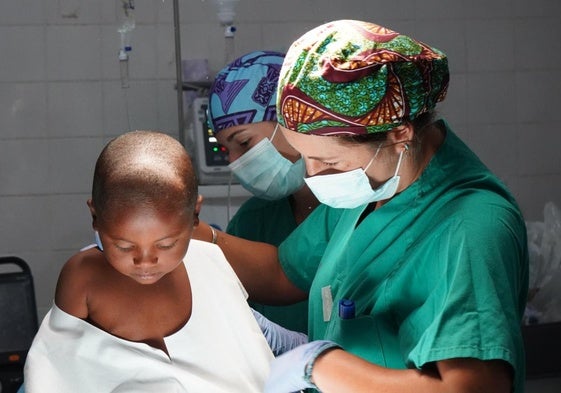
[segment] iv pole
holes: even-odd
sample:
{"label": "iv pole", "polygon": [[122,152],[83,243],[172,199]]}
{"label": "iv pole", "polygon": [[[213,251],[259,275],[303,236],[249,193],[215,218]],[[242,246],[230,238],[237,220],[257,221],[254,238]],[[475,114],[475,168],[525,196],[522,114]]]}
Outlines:
{"label": "iv pole", "polygon": [[185,146],[184,114],[183,109],[183,92],[182,69],[181,47],[180,34],[180,26],[179,7],[178,0],[173,0],[173,6],[175,46],[176,83],[178,120],[178,139],[181,144]]}
{"label": "iv pole", "polygon": [[[182,68],[180,29],[179,0],[173,0],[173,15],[174,25],[175,47],[176,82],[178,113],[179,141],[184,147],[186,143],[185,138],[185,119],[183,109],[183,91]],[[234,6],[240,0],[214,0],[218,9],[217,14],[222,26],[225,26],[226,48],[226,62],[231,61],[233,56],[232,40],[236,29],[233,25],[233,20],[235,16]]]}

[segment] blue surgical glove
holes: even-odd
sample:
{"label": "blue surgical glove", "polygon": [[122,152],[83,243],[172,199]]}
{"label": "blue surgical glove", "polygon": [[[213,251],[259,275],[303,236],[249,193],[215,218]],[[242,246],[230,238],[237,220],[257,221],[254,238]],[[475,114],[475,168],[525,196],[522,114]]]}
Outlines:
{"label": "blue surgical glove", "polygon": [[308,342],[308,337],[303,333],[289,330],[269,320],[261,314],[252,308],[252,311],[274,355],[277,356],[294,348],[300,345]]}
{"label": "blue surgical glove", "polygon": [[264,393],[285,393],[296,392],[308,388],[317,388],[311,381],[312,369],[316,359],[319,355],[332,348],[340,348],[337,344],[331,341],[319,340],[304,344],[276,358],[272,361],[269,377],[265,385]]}

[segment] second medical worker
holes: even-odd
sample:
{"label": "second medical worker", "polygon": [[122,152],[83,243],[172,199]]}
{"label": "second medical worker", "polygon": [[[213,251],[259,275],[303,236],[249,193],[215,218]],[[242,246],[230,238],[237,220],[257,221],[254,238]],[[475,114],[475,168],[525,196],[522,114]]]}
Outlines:
{"label": "second medical worker", "polygon": [[[227,233],[246,239],[263,242],[277,246],[308,216],[319,203],[304,181],[305,167],[299,153],[288,144],[278,127],[276,112],[277,85],[284,54],[271,51],[255,51],[246,54],[233,61],[217,73],[209,95],[209,124],[219,143],[228,149],[229,167],[242,186],[255,196],[243,204],[228,224]],[[266,305],[250,301],[252,307],[270,320],[286,328],[307,334],[308,304],[305,300],[292,305]]]}

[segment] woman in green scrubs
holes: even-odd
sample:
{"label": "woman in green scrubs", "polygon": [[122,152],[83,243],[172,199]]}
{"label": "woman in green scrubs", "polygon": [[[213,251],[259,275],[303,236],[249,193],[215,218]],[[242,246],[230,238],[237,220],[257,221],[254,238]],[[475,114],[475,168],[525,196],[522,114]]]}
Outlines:
{"label": "woman in green scrubs", "polygon": [[250,294],[264,302],[293,302],[309,297],[309,343],[296,347],[275,359],[265,393],[285,393],[310,388],[326,392],[462,392],[497,393],[524,392],[524,356],[520,325],[526,300],[528,280],[528,253],[524,220],[515,201],[503,183],[493,175],[442,119],[435,119],[434,107],[445,98],[449,80],[447,58],[443,52],[392,30],[367,22],[343,20],[327,23],[306,33],[289,48],[280,74],[277,101],[278,122],[287,141],[303,156],[306,166],[306,183],[322,204],[277,248],[245,241],[220,233],[217,240]]}

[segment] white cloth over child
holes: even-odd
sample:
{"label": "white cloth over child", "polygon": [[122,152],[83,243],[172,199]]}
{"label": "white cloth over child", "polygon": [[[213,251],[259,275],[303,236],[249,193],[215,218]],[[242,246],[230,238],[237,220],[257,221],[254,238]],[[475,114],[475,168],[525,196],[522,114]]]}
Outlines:
{"label": "white cloth over child", "polygon": [[213,244],[192,240],[184,260],[191,284],[192,298],[192,314],[187,324],[178,331],[164,339],[169,354],[143,343],[131,342],[114,336],[83,320],[66,313],[54,305],[44,319],[31,347],[25,366],[24,380],[26,393],[46,392],[69,393],[139,392],[238,393],[262,392],[273,355],[246,301],[247,294],[219,248]]}

